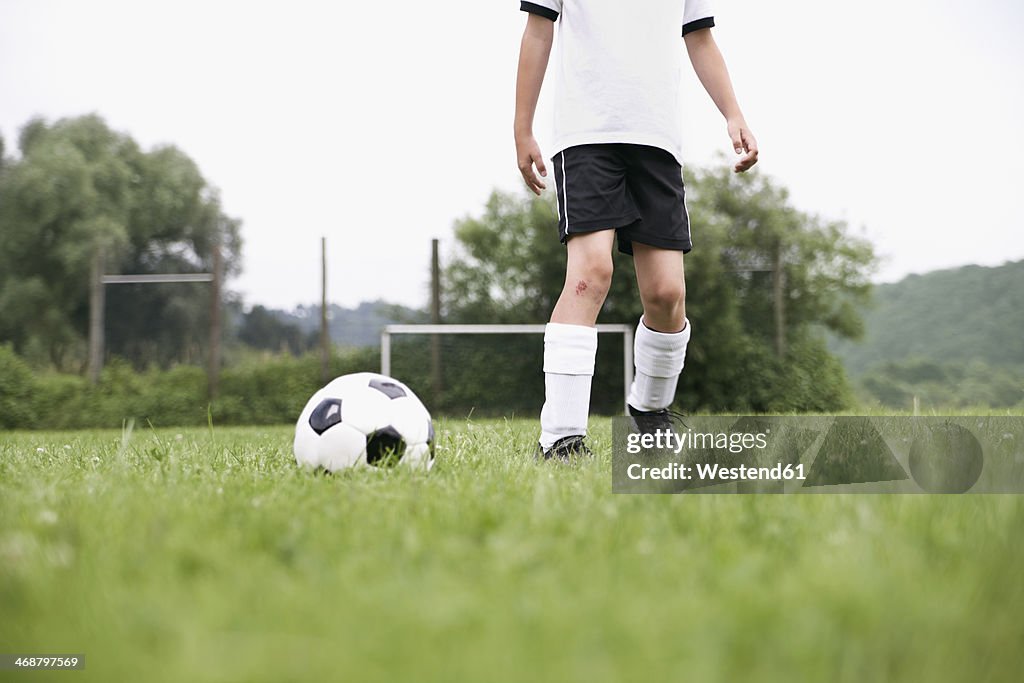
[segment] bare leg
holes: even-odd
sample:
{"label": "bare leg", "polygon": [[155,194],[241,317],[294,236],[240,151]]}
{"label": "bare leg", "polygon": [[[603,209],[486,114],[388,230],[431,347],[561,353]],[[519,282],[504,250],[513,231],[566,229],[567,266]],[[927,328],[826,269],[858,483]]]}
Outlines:
{"label": "bare leg", "polygon": [[611,230],[581,234],[571,237],[567,243],[568,256],[565,283],[550,320],[555,323],[590,326],[594,325],[609,290],[613,268],[611,251],[615,233]]}
{"label": "bare leg", "polygon": [[634,350],[636,371],[628,402],[633,409],[646,413],[663,411],[671,405],[674,399],[678,378],[684,366],[686,350],[691,333],[685,317],[685,293],[683,257],[679,251],[671,251],[634,243],[634,260],[640,294],[644,310],[643,319],[637,328]]}
{"label": "bare leg", "polygon": [[611,248],[615,232],[609,231],[581,234],[570,238],[567,244],[568,256],[565,284],[545,332],[544,347],[545,399],[540,418],[541,424],[540,447],[550,454],[557,443],[562,442],[561,448],[572,448],[587,431],[591,386],[597,347],[597,333],[594,325],[609,288],[612,274]]}
{"label": "bare leg", "polygon": [[656,248],[651,246],[634,243],[634,261],[639,291],[644,311],[644,321],[649,328],[655,331],[666,333],[680,332],[684,328],[685,314],[685,289],[683,256],[681,252]]}

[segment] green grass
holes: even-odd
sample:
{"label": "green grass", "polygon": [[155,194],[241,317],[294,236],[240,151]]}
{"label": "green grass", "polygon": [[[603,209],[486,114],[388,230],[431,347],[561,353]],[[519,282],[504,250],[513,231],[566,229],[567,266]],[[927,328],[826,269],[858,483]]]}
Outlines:
{"label": "green grass", "polygon": [[576,467],[536,464],[530,455],[536,421],[441,423],[438,466],[428,475],[402,471],[360,471],[326,477],[299,470],[291,457],[291,428],[138,431],[125,441],[120,432],[12,433],[0,434],[0,652],[86,653],[87,669],[81,672],[0,672],[1,680],[192,681],[737,681],[1018,680],[1024,663],[1023,500],[1016,496],[613,496],[610,492],[609,422],[596,421],[597,459]]}

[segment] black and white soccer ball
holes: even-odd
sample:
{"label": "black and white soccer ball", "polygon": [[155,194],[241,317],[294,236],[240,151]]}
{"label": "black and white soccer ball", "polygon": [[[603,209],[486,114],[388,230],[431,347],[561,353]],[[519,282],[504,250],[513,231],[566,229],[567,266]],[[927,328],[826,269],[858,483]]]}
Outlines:
{"label": "black and white soccer ball", "polygon": [[428,470],[432,467],[434,458],[434,429],[429,411],[410,388],[396,379],[375,373],[357,373],[338,377],[314,394],[308,401],[297,422],[294,444],[295,458],[300,465],[324,469],[331,472],[354,467],[383,467],[396,465]]}

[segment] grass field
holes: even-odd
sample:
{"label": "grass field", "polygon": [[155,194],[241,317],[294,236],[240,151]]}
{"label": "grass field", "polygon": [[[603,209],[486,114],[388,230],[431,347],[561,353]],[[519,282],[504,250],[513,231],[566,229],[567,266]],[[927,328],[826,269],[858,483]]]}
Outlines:
{"label": "grass field", "polygon": [[606,419],[595,424],[598,457],[577,467],[537,464],[530,455],[536,422],[441,422],[437,467],[428,476],[404,471],[366,471],[327,476],[300,471],[291,457],[291,428],[135,431],[127,440],[120,432],[0,433],[0,652],[85,653],[84,672],[0,672],[0,680],[193,681],[796,681],[1017,681],[1024,666],[1024,501],[1018,496],[612,496],[608,428]]}

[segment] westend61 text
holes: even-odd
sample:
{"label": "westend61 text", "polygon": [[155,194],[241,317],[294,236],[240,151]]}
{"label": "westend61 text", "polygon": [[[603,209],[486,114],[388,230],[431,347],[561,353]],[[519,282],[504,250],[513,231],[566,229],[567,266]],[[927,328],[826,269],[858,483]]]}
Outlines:
{"label": "westend61 text", "polygon": [[708,449],[726,449],[733,453],[738,453],[752,448],[765,449],[767,445],[766,434],[732,433],[708,433],[694,432],[690,430],[680,433],[667,429],[659,429],[651,433],[630,433],[627,437],[627,453],[634,455],[646,450],[671,451],[678,455],[683,449],[703,450]]}
{"label": "westend61 text", "polygon": [[692,466],[674,463],[660,467],[646,467],[638,463],[632,463],[627,470],[627,476],[632,480],[674,480],[687,481],[696,479],[702,481],[774,481],[805,480],[804,465],[778,464],[772,467],[752,467],[745,465],[734,467],[723,467],[717,464],[696,464]]}

